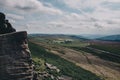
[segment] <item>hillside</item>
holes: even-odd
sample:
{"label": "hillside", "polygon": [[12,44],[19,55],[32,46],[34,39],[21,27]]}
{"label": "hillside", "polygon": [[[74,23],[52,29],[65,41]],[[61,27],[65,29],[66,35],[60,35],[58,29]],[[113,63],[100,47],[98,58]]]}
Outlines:
{"label": "hillside", "polygon": [[109,35],[111,36],[100,37],[102,38],[97,38],[97,40],[101,40],[108,41],[120,41],[120,35]]}
{"label": "hillside", "polygon": [[80,34],[84,37],[90,39],[94,39],[106,36],[108,35],[106,35],[94,34]]}
{"label": "hillside", "polygon": [[[56,66],[60,69],[60,74],[58,74],[59,75],[63,75],[67,76],[72,77],[72,80],[101,80],[99,77],[89,71],[86,70],[76,65],[75,64],[64,59],[55,54],[51,53],[53,52],[46,51],[46,49],[39,45],[35,44],[31,42],[29,43],[30,51],[31,49],[33,59],[36,58],[42,59],[46,61],[48,63],[52,64]],[[56,73],[52,72],[51,74],[55,74],[58,75]],[[54,80],[52,79],[45,79],[48,80]]]}
{"label": "hillside", "polygon": [[[71,40],[73,41],[69,42],[64,41],[70,38],[66,38],[61,37],[59,41],[59,37],[55,38],[51,37],[38,37],[30,38],[29,40],[36,44],[36,46],[41,47],[38,49],[43,49],[46,51],[42,53],[39,53],[43,51],[39,50],[33,50],[35,51],[31,53],[36,53],[32,55],[35,55],[37,53],[36,57],[42,58],[49,63],[54,65],[58,67],[61,71],[61,68],[64,73],[65,71],[65,74],[63,73],[61,73],[70,77],[74,78],[75,80],[79,80],[78,75],[79,73],[80,76],[81,72],[77,72],[78,73],[78,74],[76,74],[76,71],[73,70],[80,70],[77,68],[75,68],[76,65],[82,68],[83,69],[87,70],[99,76],[103,79],[108,80],[118,80],[120,78],[119,75],[120,72],[119,71],[120,68],[118,67],[120,66],[118,56],[112,56],[110,53],[109,55],[108,52],[113,52],[114,51],[118,53],[119,47],[118,41],[117,43],[111,43],[108,41],[106,41],[106,44],[105,43],[105,41],[96,42],[92,41],[93,42],[86,41],[82,41],[77,39],[73,39]],[[98,50],[94,49],[91,50],[89,47],[93,47],[95,45],[102,44],[103,42],[104,45],[102,45],[100,46],[104,46],[104,47],[107,52],[103,52],[103,50],[104,49],[99,48],[95,46],[95,48],[100,49],[99,52]],[[56,58],[52,56],[48,58],[44,58],[48,56],[49,56],[48,52],[51,55],[54,55],[59,56],[57,57],[56,61],[54,58]],[[71,68],[67,67],[69,63],[70,63],[74,63],[70,65],[75,65]],[[64,60],[68,62],[68,63],[67,63],[62,60],[61,59],[65,59]],[[109,46],[112,45],[110,49],[110,51],[109,50]],[[34,49],[34,45],[31,49],[32,50]],[[116,55],[118,55],[115,53],[111,53]],[[60,57],[61,58],[60,60],[58,57]],[[75,76],[76,76],[78,78],[76,79]],[[100,50],[102,50],[102,53],[101,51]],[[44,54],[45,53],[46,53],[48,54]],[[51,61],[52,59],[52,63]],[[60,62],[62,61],[62,63]],[[87,80],[86,78],[85,80]],[[89,80],[91,80],[90,78]],[[36,51],[38,52],[35,52]],[[47,59],[49,60],[46,60]]]}

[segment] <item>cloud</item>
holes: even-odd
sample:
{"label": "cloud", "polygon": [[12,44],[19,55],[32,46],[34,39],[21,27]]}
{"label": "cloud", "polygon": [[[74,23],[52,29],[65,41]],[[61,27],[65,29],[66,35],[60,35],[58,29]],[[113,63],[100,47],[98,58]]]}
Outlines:
{"label": "cloud", "polygon": [[24,16],[16,15],[17,14],[12,14],[9,13],[5,15],[10,19],[17,20],[21,20],[25,19]]}
{"label": "cloud", "polygon": [[[107,24],[106,20],[107,22],[108,20],[112,22],[115,22],[117,18],[118,21],[120,21],[120,17],[119,13],[120,15],[120,9],[119,11],[120,7],[120,1],[118,0],[108,0],[110,1],[106,0],[98,0],[100,1],[96,0],[75,0],[77,1],[72,0],[66,1],[68,0],[63,0],[66,5],[72,8],[73,8],[78,10],[82,13],[78,15],[82,15],[86,17],[84,17],[85,20],[83,21],[95,22],[99,22],[104,23],[104,20]],[[93,11],[88,13],[89,12],[87,12],[83,10],[88,8],[92,8],[94,9]],[[113,10],[114,8],[114,12]],[[87,11],[89,11],[88,9]],[[119,16],[119,20],[118,18]]]}
{"label": "cloud", "polygon": [[120,5],[120,0],[11,0],[1,0],[0,3],[0,10],[3,10],[7,15],[8,19],[10,19],[16,27],[17,29],[22,30],[26,29],[30,32],[35,33],[33,32],[52,33],[63,33],[76,34],[80,34],[84,33],[87,34],[91,33],[110,34],[120,33],[120,12],[120,8],[119,3]]}
{"label": "cloud", "polygon": [[[108,13],[111,12],[110,10],[108,11],[105,10],[104,12],[104,10],[99,13],[99,9],[98,12],[89,14],[87,14],[87,16],[82,14],[72,13],[64,15],[63,17],[58,19],[58,20],[50,22],[48,22],[52,24],[52,26],[50,27],[56,26],[56,28],[60,28],[64,29],[67,28],[66,32],[67,31],[69,30],[69,31],[73,30],[74,31],[75,29],[76,33],[94,33],[105,34],[112,33],[116,30],[113,28],[120,29],[119,27],[120,23],[120,19],[117,19],[115,18],[117,14],[117,16],[118,16],[118,12],[113,12],[116,13],[116,15],[114,15],[111,13],[112,14]],[[100,17],[103,16],[106,15],[105,17]],[[116,32],[114,33],[118,33],[120,32]],[[80,30],[79,31],[79,32],[76,31]],[[48,26],[50,25],[49,23]]]}
{"label": "cloud", "polygon": [[106,8],[113,10],[120,10],[120,2],[103,2],[102,5]]}
{"label": "cloud", "polygon": [[69,0],[62,0],[65,4],[72,8],[77,9],[91,8],[96,8],[101,6],[101,4],[106,3],[112,6],[112,5],[119,4],[120,2],[120,0],[74,0],[76,1],[72,0],[67,1]]}
{"label": "cloud", "polygon": [[40,1],[36,0],[11,0],[13,1],[7,0],[4,0],[0,1],[0,7],[3,8],[10,10],[13,10],[18,11],[22,13],[24,12],[25,14],[25,12],[28,13],[32,13],[37,12],[51,14],[63,14],[61,13],[63,12],[58,9],[50,7],[44,6]]}

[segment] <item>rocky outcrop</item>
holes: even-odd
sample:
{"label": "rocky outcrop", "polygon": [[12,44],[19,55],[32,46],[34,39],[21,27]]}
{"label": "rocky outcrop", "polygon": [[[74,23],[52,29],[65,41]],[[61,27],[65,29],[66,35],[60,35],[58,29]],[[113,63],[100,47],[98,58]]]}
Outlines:
{"label": "rocky outcrop", "polygon": [[29,48],[28,47],[27,38],[27,34],[24,30],[23,32],[17,32],[11,33],[0,35],[0,80],[32,80],[33,76],[33,71],[32,60],[30,54]]}

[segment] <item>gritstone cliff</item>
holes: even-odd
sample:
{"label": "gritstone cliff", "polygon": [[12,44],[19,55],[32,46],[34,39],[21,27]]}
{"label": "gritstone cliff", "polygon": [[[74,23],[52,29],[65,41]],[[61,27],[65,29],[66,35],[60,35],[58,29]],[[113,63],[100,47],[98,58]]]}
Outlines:
{"label": "gritstone cliff", "polygon": [[0,35],[0,80],[33,80],[33,71],[32,60],[30,54],[29,47],[28,49],[27,36],[27,32],[23,31],[21,32],[16,32],[4,34]]}

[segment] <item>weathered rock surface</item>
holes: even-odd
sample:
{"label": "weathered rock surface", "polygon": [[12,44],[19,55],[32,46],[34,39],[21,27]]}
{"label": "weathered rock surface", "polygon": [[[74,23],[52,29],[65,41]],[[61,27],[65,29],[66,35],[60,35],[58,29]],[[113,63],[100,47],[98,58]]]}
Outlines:
{"label": "weathered rock surface", "polygon": [[24,30],[23,32],[17,32],[11,33],[0,35],[0,80],[32,80],[33,76],[33,69],[32,62],[31,58],[30,53],[27,42],[27,34]]}

